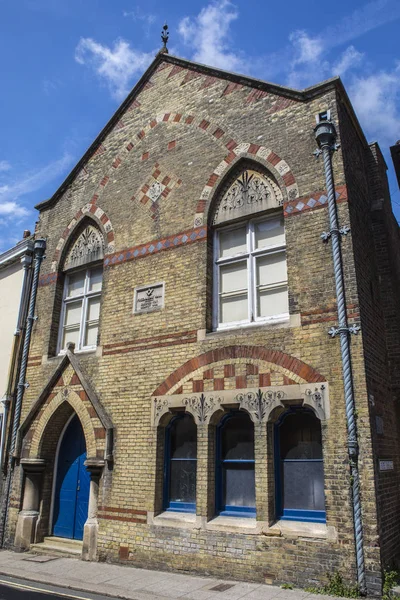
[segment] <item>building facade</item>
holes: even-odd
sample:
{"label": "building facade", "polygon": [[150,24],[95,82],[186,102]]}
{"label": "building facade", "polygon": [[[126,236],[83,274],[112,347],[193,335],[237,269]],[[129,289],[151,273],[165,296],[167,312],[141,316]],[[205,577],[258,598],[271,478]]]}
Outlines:
{"label": "building facade", "polygon": [[15,396],[16,388],[16,379],[25,323],[26,311],[30,287],[33,244],[29,231],[25,231],[23,239],[10,249],[0,254],[0,329],[1,333],[0,356],[0,465],[3,466],[5,436],[8,418],[8,409]]}
{"label": "building facade", "polygon": [[322,157],[316,158],[315,121],[333,120],[341,147],[332,156],[338,222],[351,228],[341,239],[348,323],[362,328],[351,340],[352,373],[358,434],[363,557],[368,593],[380,593],[383,568],[397,561],[400,539],[398,400],[399,394],[399,229],[392,215],[383,159],[376,144],[368,146],[339,78],[300,92],[213,69],[160,53],[137,85],[54,196],[38,206],[40,216],[35,236],[47,239],[47,258],[42,269],[25,391],[16,449],[17,461],[8,513],[6,540],[21,551],[52,537],[82,540],[82,557],[259,581],[291,582],[306,587],[339,569],[348,580],[357,580],[357,570],[345,400],[340,342],[327,331],[337,325],[337,305],[331,241],[320,236],[329,229],[328,193]]}

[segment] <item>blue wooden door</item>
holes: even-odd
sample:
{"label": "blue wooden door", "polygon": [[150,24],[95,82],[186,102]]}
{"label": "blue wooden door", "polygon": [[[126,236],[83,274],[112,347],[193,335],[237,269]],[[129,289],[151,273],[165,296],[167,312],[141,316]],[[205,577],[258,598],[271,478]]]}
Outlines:
{"label": "blue wooden door", "polygon": [[79,420],[76,415],[71,421],[66,430],[62,439],[59,454],[55,494],[53,528],[53,535],[73,539],[83,539],[83,526],[87,519],[90,481],[90,475],[83,464],[86,459],[86,446],[83,431]]}

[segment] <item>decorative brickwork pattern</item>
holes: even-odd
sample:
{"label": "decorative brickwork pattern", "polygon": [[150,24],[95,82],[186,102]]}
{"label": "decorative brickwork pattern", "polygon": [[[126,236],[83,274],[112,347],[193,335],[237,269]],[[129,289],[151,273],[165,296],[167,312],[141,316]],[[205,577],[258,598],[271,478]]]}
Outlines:
{"label": "decorative brickwork pattern", "polygon": [[149,255],[176,248],[180,246],[186,245],[207,239],[206,238],[207,233],[205,227],[199,227],[199,228],[180,233],[161,240],[154,240],[146,244],[131,248],[107,257],[104,261],[104,266],[107,267],[113,266],[124,262],[142,258]]}
{"label": "decorative brickwork pattern", "polygon": [[[138,200],[143,206],[148,205],[148,207],[151,212],[152,219],[157,219],[160,203],[162,200],[167,198],[168,196],[176,186],[180,186],[182,182],[181,179],[170,173],[168,174],[166,169],[156,162],[151,175],[148,179],[140,188],[138,192],[132,196],[131,200],[134,201]],[[148,156],[148,152],[147,154],[142,156],[142,160],[147,160]]]}
{"label": "decorative brickwork pattern", "polygon": [[[210,375],[210,365],[222,361],[238,359],[251,359],[264,361],[285,369],[288,375],[297,382],[317,382],[327,380],[313,368],[296,358],[277,351],[271,351],[265,348],[257,346],[230,346],[210,351],[190,360],[180,367],[165,380],[152,394],[152,396],[162,395],[172,393],[177,388],[181,386],[183,381],[186,381],[187,376],[195,371],[203,370],[207,373],[205,378],[203,374],[203,380],[208,379]],[[243,382],[247,381],[247,364],[252,364],[245,362],[245,374],[239,376],[244,377]],[[225,364],[220,365],[221,373],[225,373]],[[238,385],[235,387],[247,387],[244,385]],[[213,378],[215,373],[213,368]]]}
{"label": "decorative brickwork pattern", "polygon": [[[326,192],[319,192],[312,195],[287,202],[284,203],[284,213],[285,217],[291,216],[305,211],[318,209],[319,208],[327,207],[328,198],[327,197]],[[347,200],[347,191],[346,186],[338,186],[336,189],[336,199],[337,203],[346,202]]]}

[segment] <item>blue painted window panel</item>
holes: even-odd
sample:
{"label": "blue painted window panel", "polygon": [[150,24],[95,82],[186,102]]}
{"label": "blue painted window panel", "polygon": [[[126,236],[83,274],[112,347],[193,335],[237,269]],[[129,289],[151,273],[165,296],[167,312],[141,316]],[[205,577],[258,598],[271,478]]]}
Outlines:
{"label": "blue painted window panel", "polygon": [[324,474],[322,461],[293,460],[289,461],[282,461],[283,481],[283,505],[285,509],[300,509],[310,511],[324,511],[325,506],[324,495]]}
{"label": "blue painted window panel", "polygon": [[196,482],[197,460],[197,428],[191,415],[182,415],[174,418],[168,427],[166,433],[165,458],[164,503],[164,509],[182,512],[195,512],[196,504]]}
{"label": "blue painted window panel", "polygon": [[74,417],[68,426],[61,442],[58,461],[55,494],[53,526],[53,535],[73,539],[83,539],[83,526],[87,519],[90,481],[90,475],[84,466],[86,458],[86,449],[83,431],[78,417]]}
{"label": "blue painted window panel", "polygon": [[277,505],[277,517],[286,520],[326,522],[324,490],[324,472],[322,454],[321,423],[310,410],[294,407],[284,414],[278,422],[276,428],[275,442]]}
{"label": "blue painted window panel", "polygon": [[216,487],[217,497],[217,507],[219,514],[229,516],[255,517],[255,483],[254,450],[254,426],[246,413],[233,412],[222,420],[217,433],[217,483]]}

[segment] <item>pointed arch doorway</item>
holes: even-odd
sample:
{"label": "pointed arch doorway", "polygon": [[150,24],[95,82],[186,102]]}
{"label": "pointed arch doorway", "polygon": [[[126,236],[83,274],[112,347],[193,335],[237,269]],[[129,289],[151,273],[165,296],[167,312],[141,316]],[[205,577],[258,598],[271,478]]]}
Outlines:
{"label": "pointed arch doorway", "polygon": [[56,480],[54,496],[53,529],[53,536],[83,540],[83,528],[88,516],[89,491],[90,487],[90,474],[83,465],[86,459],[86,443],[82,427],[78,416],[74,415],[68,424],[62,436],[59,449],[56,471]]}

